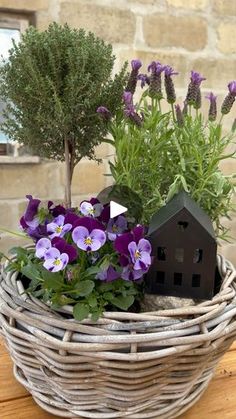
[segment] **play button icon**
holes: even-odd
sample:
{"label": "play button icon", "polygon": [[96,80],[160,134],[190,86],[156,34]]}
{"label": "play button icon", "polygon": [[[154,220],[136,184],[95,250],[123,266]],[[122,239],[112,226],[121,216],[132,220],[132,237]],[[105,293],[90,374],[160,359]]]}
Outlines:
{"label": "play button icon", "polygon": [[114,201],[110,201],[110,218],[114,218],[121,214],[122,214],[127,211],[128,211],[128,208],[125,207]]}

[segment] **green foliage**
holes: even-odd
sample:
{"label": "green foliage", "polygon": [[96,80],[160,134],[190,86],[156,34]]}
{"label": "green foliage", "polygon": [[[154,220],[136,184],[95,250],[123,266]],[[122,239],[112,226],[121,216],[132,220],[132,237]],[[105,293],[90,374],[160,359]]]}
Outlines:
{"label": "green foliage", "polygon": [[220,123],[204,121],[202,115],[193,116],[189,114],[185,116],[183,128],[178,126],[173,111],[162,113],[158,105],[153,102],[151,107],[144,94],[136,111],[144,114],[144,120],[140,127],[134,124],[133,120],[118,115],[111,124],[110,128],[116,153],[114,162],[110,162],[111,173],[116,183],[129,186],[133,190],[135,190],[142,200],[144,212],[142,222],[149,223],[151,216],[177,193],[182,189],[187,191],[209,215],[214,224],[217,236],[226,239],[227,231],[221,223],[221,216],[229,217],[232,208],[231,202],[234,189],[233,176],[227,176],[222,173],[219,165],[222,160],[230,157],[234,157],[235,153],[229,154],[224,151],[234,138],[232,133],[226,136],[222,136],[222,127]]}
{"label": "green foliage", "polygon": [[[14,259],[10,260],[6,269],[7,271],[16,270],[29,280],[26,292],[40,299],[49,304],[56,309],[64,305],[69,304],[73,306],[73,314],[75,318],[80,321],[89,316],[95,321],[99,318],[107,307],[110,310],[123,310],[127,311],[135,301],[141,298],[141,286],[133,281],[127,281],[120,279],[110,282],[103,282],[96,278],[96,274],[102,271],[107,264],[110,256],[104,257],[99,266],[92,266],[83,265],[83,252],[81,252],[80,259],[80,264],[68,266],[68,271],[50,272],[43,267],[42,261],[36,258],[34,249],[15,247],[10,252],[15,255]],[[73,279],[68,280],[66,272],[72,273]]]}
{"label": "green foliage", "polygon": [[75,165],[83,156],[94,157],[93,147],[100,143],[108,128],[100,116],[96,114],[96,108],[102,104],[106,106],[113,112],[120,107],[123,88],[126,81],[125,67],[112,79],[111,74],[115,58],[112,54],[112,48],[91,33],[87,33],[83,30],[70,29],[68,25],[63,26],[53,23],[43,33],[31,26],[23,35],[19,45],[14,44],[10,52],[9,58],[0,69],[0,94],[2,99],[7,102],[7,108],[4,115],[5,119],[1,128],[10,138],[30,147],[33,151],[42,156],[64,161],[64,142],[66,137],[69,144],[69,149],[71,156],[71,176]]}

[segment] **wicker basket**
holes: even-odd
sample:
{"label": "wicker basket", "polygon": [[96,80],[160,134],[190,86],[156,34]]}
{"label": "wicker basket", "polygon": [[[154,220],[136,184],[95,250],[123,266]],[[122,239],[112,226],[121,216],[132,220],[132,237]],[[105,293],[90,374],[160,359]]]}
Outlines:
{"label": "wicker basket", "polygon": [[143,419],[148,418],[172,418],[177,417],[197,401],[206,388],[214,373],[214,369],[219,359],[230,346],[236,334],[236,271],[230,262],[218,256],[218,264],[223,280],[221,291],[211,300],[193,307],[136,314],[119,312],[108,312],[94,325],[89,319],[79,323],[71,318],[71,307],[65,307],[59,312],[54,311],[38,300],[23,293],[24,289],[21,281],[17,279],[17,273],[1,274],[0,293],[0,318],[1,330],[14,363],[14,372],[16,377],[29,391],[40,406],[57,417],[100,418],[104,419],[117,418]]}

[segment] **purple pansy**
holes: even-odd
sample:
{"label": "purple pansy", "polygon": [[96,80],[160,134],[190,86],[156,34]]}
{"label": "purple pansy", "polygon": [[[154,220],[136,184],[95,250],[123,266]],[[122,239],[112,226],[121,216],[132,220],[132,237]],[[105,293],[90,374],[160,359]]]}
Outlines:
{"label": "purple pansy", "polygon": [[83,201],[80,205],[80,211],[83,215],[87,216],[98,217],[101,215],[103,209],[103,205],[95,198],[93,198],[89,201]]}
{"label": "purple pansy", "polygon": [[52,245],[51,241],[47,238],[42,238],[37,242],[36,247],[36,251],[35,253],[36,257],[41,258],[43,258],[47,250],[49,250],[52,246]]}
{"label": "purple pansy", "polygon": [[61,252],[59,253],[65,253],[68,255],[69,259],[69,263],[70,263],[77,259],[78,253],[76,248],[72,245],[67,243],[64,239],[59,237],[55,237],[52,241],[52,246],[56,248]]}
{"label": "purple pansy", "polygon": [[60,215],[64,215],[66,214],[66,210],[63,206],[59,204],[60,205],[52,206],[55,204],[51,201],[48,201],[48,209],[50,213],[54,217],[56,217]]}
{"label": "purple pansy", "polygon": [[127,228],[127,219],[123,216],[121,215],[114,219],[115,218],[113,218],[109,220],[107,227],[107,231],[109,240],[114,241],[116,238],[118,236],[124,232]]}
{"label": "purple pansy", "polygon": [[139,279],[143,277],[144,273],[148,272],[146,271],[148,270],[134,270],[132,264],[128,264],[128,265],[124,267],[121,274],[121,278],[125,280],[134,281]]}
{"label": "purple pansy", "polygon": [[65,217],[64,215],[60,215],[56,217],[51,223],[47,224],[47,232],[49,233],[49,237],[52,239],[55,237],[63,237],[67,232],[71,230],[72,226],[72,224],[68,223],[65,224]]}
{"label": "purple pansy", "polygon": [[80,249],[87,251],[96,251],[104,245],[106,241],[106,235],[104,231],[104,226],[100,222],[96,220],[91,217],[84,217],[79,219],[77,223],[75,228],[72,233],[72,239]]}
{"label": "purple pansy", "polygon": [[38,210],[38,208],[41,202],[39,199],[35,199],[31,196],[33,195],[26,195],[26,198],[29,200],[28,205],[24,214],[21,218],[20,221],[21,226],[25,229],[25,228],[30,227],[31,229],[35,229],[39,225],[39,221],[37,216]]}
{"label": "purple pansy", "polygon": [[78,248],[79,248],[86,251],[96,251],[102,247],[105,244],[106,240],[106,236],[103,230],[95,229],[90,232],[87,228],[82,226],[78,226],[73,230],[72,237]]}
{"label": "purple pansy", "polygon": [[128,246],[128,248],[133,265],[133,269],[136,270],[145,270],[151,263],[151,255],[150,257],[151,251],[151,245],[149,241],[145,239],[140,239],[142,240],[139,240],[138,244],[134,241],[130,242]]}
{"label": "purple pansy", "polygon": [[116,271],[112,265],[108,265],[110,266],[106,269],[100,272],[96,275],[96,279],[98,279],[102,281],[111,282],[121,277],[121,274]]}
{"label": "purple pansy", "polygon": [[51,247],[50,249],[45,252],[44,256],[45,262],[44,260],[43,266],[48,270],[52,272],[57,272],[64,269],[68,263],[69,261],[69,256],[65,253],[60,253],[60,252],[57,248]]}

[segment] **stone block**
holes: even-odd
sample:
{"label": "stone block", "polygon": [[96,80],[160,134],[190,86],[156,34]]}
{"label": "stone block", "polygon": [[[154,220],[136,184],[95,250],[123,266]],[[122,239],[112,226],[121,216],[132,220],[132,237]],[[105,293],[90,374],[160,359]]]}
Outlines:
{"label": "stone block", "polygon": [[207,79],[202,85],[211,89],[217,90],[218,89],[225,89],[225,94],[227,94],[228,90],[227,86],[228,82],[234,80],[235,78],[236,59],[232,58],[232,59],[210,57],[206,57],[202,58],[199,57],[189,62],[189,71],[192,69],[199,72],[204,75]]}
{"label": "stone block", "polygon": [[236,246],[235,244],[231,244],[229,245],[224,245],[218,249],[219,254],[221,254],[227,259],[234,265],[235,268],[236,264]]}
{"label": "stone block", "polygon": [[235,0],[213,0],[212,5],[213,12],[221,16],[236,16],[236,4]]}
{"label": "stone block", "polygon": [[224,22],[220,23],[217,29],[218,37],[218,41],[217,45],[220,51],[225,54],[232,54],[236,53],[236,41],[235,43],[236,37],[236,26],[235,22],[229,23],[230,22],[225,23]]}
{"label": "stone block", "polygon": [[72,187],[72,195],[88,194],[95,193],[99,193],[105,186],[105,179],[104,174],[105,172],[103,164],[98,164],[95,162],[83,159],[78,165],[75,169],[73,178]]}
{"label": "stone block", "polygon": [[195,16],[176,16],[155,14],[153,15],[144,17],[143,27],[144,31],[144,37],[148,46],[156,48],[163,47],[177,47],[192,51],[203,50],[207,43],[207,23],[205,19]]}
{"label": "stone block", "polygon": [[138,58],[142,61],[143,65],[139,71],[143,73],[147,73],[147,68],[149,64],[153,61],[159,61],[163,64],[167,64],[172,66],[175,70],[179,72],[178,76],[174,76],[173,79],[176,87],[183,87],[183,85],[187,80],[188,77],[187,72],[188,67],[187,63],[187,59],[185,55],[180,53],[176,53],[171,51],[156,50],[155,52],[151,52],[142,50],[137,50],[130,49],[117,52],[117,57],[120,67],[126,60],[130,63],[133,58]]}
{"label": "stone block", "polygon": [[53,196],[60,199],[64,196],[64,192],[63,183],[61,183],[60,172],[59,168],[61,164],[57,163],[45,162],[45,163],[34,165],[35,164],[19,165],[15,164],[9,165],[0,165],[1,191],[1,198],[3,199],[16,198],[23,199],[25,195],[30,194],[40,198]]}
{"label": "stone block", "polygon": [[8,202],[10,203],[2,202],[0,200],[0,235],[1,233],[1,227],[3,228],[10,229],[14,229],[15,225],[16,225],[16,221],[14,218],[14,203]]}
{"label": "stone block", "polygon": [[18,246],[24,246],[32,243],[32,240],[29,239],[19,238],[11,236],[0,236],[0,246],[1,252],[2,252],[7,255],[10,256],[9,250],[13,247]]}
{"label": "stone block", "polygon": [[44,10],[48,9],[49,5],[49,0],[1,0],[0,5],[1,8],[5,8],[15,10],[24,11],[33,11]]}
{"label": "stone block", "polygon": [[208,5],[209,1],[207,0],[167,0],[167,4],[170,6],[177,8],[181,8],[195,10],[205,10],[205,9]]}
{"label": "stone block", "polygon": [[134,14],[128,10],[122,10],[114,6],[110,7],[101,6],[94,4],[84,2],[84,1],[79,0],[75,2],[70,1],[61,3],[60,18],[61,23],[67,23],[71,26],[77,28],[82,28],[93,32],[98,36],[111,43],[130,43],[134,40],[135,27],[136,23]]}

